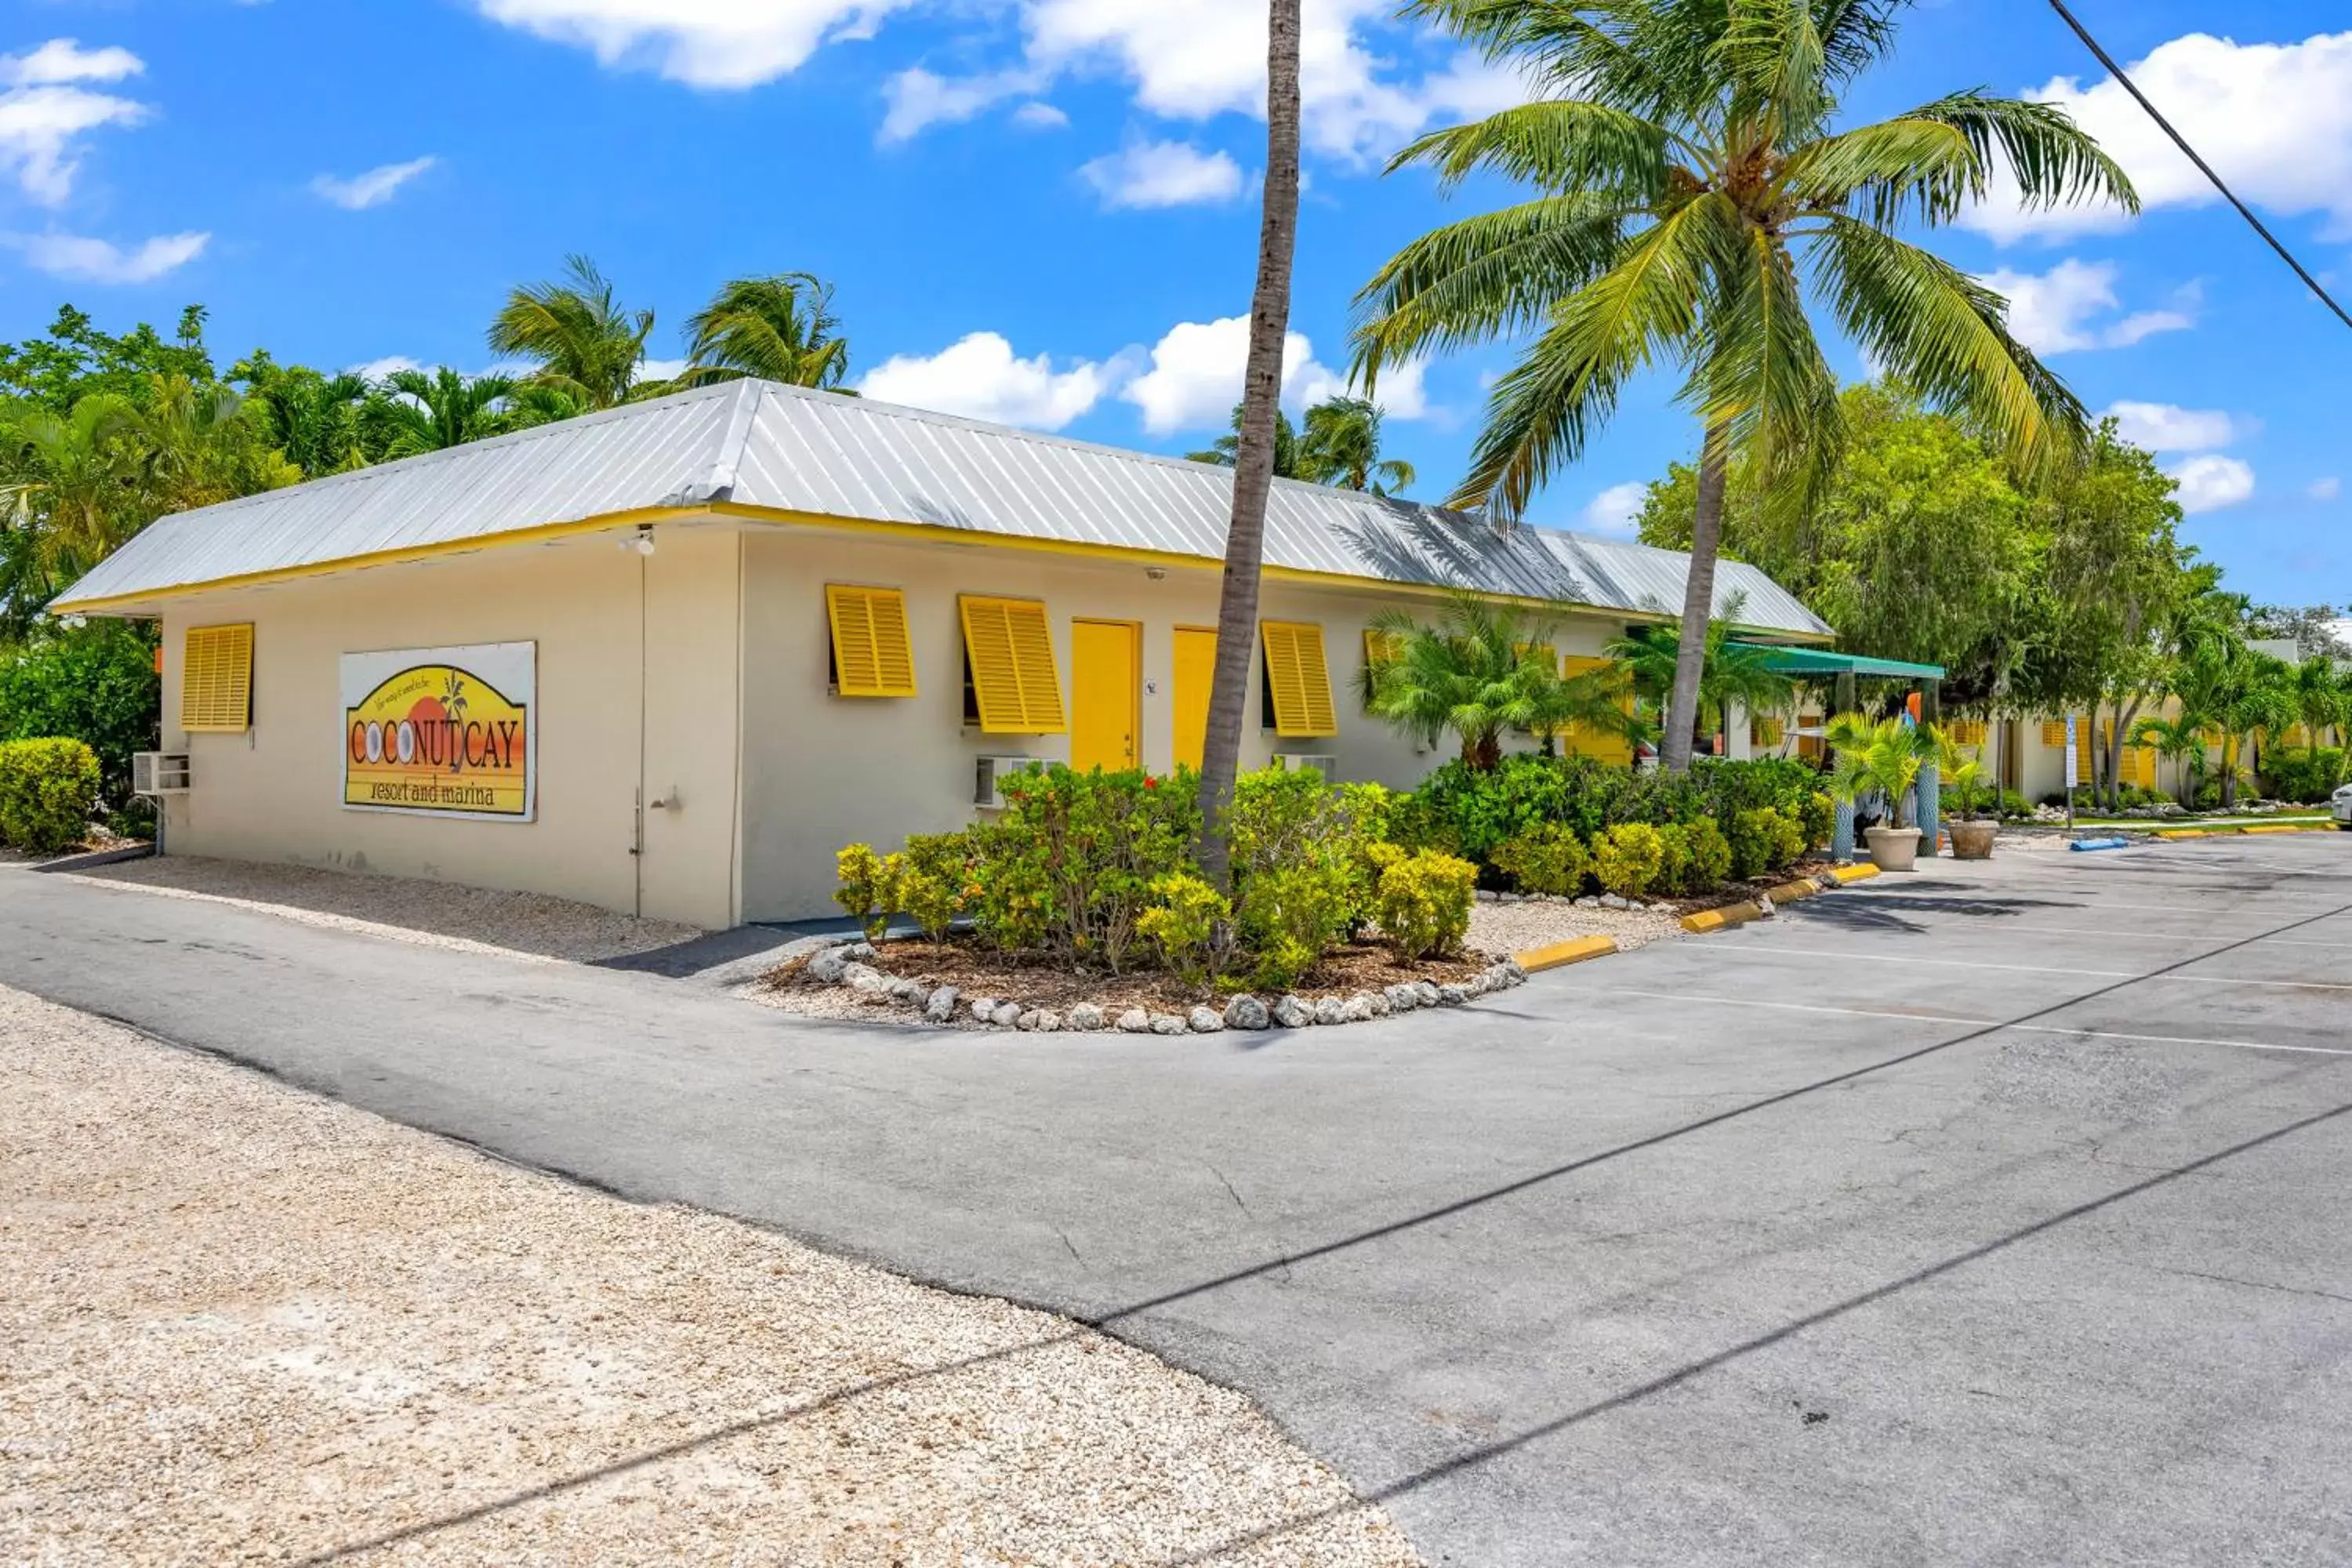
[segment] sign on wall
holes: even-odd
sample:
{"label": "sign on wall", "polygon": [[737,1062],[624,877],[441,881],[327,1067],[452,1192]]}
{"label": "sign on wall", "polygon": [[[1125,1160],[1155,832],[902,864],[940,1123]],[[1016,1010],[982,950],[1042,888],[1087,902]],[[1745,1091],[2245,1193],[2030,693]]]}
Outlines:
{"label": "sign on wall", "polygon": [[536,773],[535,693],[536,644],[519,642],[342,654],[341,661],[341,702],[344,711],[344,805],[349,808],[529,822],[534,818]]}

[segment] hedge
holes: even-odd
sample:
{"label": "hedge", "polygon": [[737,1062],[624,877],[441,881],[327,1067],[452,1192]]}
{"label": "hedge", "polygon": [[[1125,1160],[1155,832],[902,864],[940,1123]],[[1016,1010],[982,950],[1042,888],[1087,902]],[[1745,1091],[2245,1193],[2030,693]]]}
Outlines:
{"label": "hedge", "polygon": [[83,839],[100,795],[100,765],[92,750],[79,740],[47,738],[0,742],[0,842],[30,854],[52,854]]}

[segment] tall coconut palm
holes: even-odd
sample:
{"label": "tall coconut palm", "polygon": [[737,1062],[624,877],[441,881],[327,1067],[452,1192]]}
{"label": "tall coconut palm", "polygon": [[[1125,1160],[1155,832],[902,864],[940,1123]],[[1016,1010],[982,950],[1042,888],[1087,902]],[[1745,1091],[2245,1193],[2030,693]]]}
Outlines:
{"label": "tall coconut palm", "polygon": [[444,365],[430,374],[418,370],[396,370],[384,378],[381,395],[370,404],[369,415],[388,459],[451,447],[499,433],[509,427],[503,404],[516,390],[518,383],[503,375],[466,376]]}
{"label": "tall coconut palm", "polygon": [[1300,475],[1318,483],[1378,495],[1396,494],[1414,484],[1417,476],[1412,465],[1403,459],[1381,458],[1382,413],[1370,399],[1338,395],[1307,409],[1298,453]]}
{"label": "tall coconut palm", "polygon": [[1229,881],[1230,851],[1223,819],[1237,772],[1255,647],[1266,503],[1271,481],[1297,217],[1300,128],[1299,55],[1300,0],[1268,0],[1267,159],[1261,188],[1261,233],[1244,369],[1243,428],[1239,434],[1199,790],[1205,826],[1199,859],[1213,884]]}
{"label": "tall coconut palm", "polygon": [[688,366],[677,380],[679,385],[691,386],[750,376],[807,387],[841,391],[848,371],[848,348],[832,308],[833,286],[807,272],[790,272],[763,277],[737,279],[725,283],[705,309],[688,319]]}
{"label": "tall coconut palm", "polygon": [[[1373,394],[1381,368],[1437,352],[1535,334],[1519,361],[1496,384],[1455,502],[1510,523],[1549,475],[1578,459],[1634,374],[1663,359],[1683,370],[1680,396],[1701,427],[1699,485],[1682,624],[1701,627],[1710,617],[1727,471],[1735,458],[1753,463],[1779,505],[1802,506],[1841,447],[1836,379],[1819,345],[1807,307],[1823,309],[1869,358],[1937,405],[1962,412],[2031,463],[2074,451],[2086,434],[2082,405],[2009,331],[2003,298],[1896,231],[1947,225],[1984,196],[2002,163],[2030,206],[2105,198],[2135,211],[2137,200],[2122,171],[2056,106],[1958,92],[1878,123],[1834,130],[1841,92],[1891,49],[1901,0],[1418,0],[1412,8],[1541,85],[1536,100],[1415,141],[1390,166],[1433,166],[1447,188],[1482,172],[1534,186],[1533,199],[1438,229],[1401,250],[1360,292],[1355,342],[1358,384]],[[1670,769],[1687,766],[1704,643],[1690,637],[1672,691],[1664,756]]]}
{"label": "tall coconut palm", "polygon": [[567,257],[563,275],[558,279],[516,287],[494,319],[486,338],[492,353],[536,362],[530,379],[571,392],[582,405],[592,410],[612,407],[628,399],[656,318],[652,310],[631,311],[616,303],[614,287],[583,255]]}

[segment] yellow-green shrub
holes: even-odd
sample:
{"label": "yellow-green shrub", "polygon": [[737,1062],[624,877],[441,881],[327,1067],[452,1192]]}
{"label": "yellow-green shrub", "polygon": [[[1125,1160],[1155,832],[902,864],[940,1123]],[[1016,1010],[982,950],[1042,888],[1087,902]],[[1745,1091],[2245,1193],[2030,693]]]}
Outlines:
{"label": "yellow-green shrub", "polygon": [[835,902],[858,921],[869,940],[879,941],[887,931],[889,914],[898,907],[898,883],[905,863],[902,855],[879,856],[870,845],[860,842],[846,846],[837,853]]}
{"label": "yellow-green shrub", "polygon": [[1686,824],[1658,828],[1662,845],[1662,864],[1655,888],[1680,895],[1696,895],[1710,891],[1721,883],[1730,869],[1731,847],[1713,819],[1701,817]]}
{"label": "yellow-green shrub", "polygon": [[1829,843],[1834,835],[1836,805],[1832,797],[1824,793],[1813,792],[1805,796],[1800,805],[1800,819],[1805,842],[1804,848],[1811,849]]}
{"label": "yellow-green shrub", "polygon": [[1664,864],[1664,847],[1657,829],[1645,824],[1630,823],[1614,826],[1594,842],[1592,848],[1593,874],[1605,890],[1627,899],[1640,898],[1656,880]]}
{"label": "yellow-green shrub", "polygon": [[1229,901],[1205,880],[1185,872],[1160,876],[1150,884],[1150,893],[1159,901],[1143,911],[1137,921],[1137,932],[1154,945],[1166,967],[1196,985],[1213,982],[1230,948],[1232,909]]}
{"label": "yellow-green shrub", "polygon": [[1591,863],[1584,843],[1573,831],[1561,825],[1547,823],[1531,827],[1498,845],[1490,858],[1495,866],[1511,877],[1521,891],[1572,896],[1580,891]]}
{"label": "yellow-green shrub", "polygon": [[79,739],[41,738],[0,742],[0,841],[35,854],[48,854],[78,843],[86,835],[100,790],[100,770],[95,752]]}
{"label": "yellow-green shrub", "polygon": [[1408,961],[1454,952],[1466,933],[1475,893],[1476,868],[1471,862],[1436,851],[1426,850],[1396,859],[1381,873],[1378,921],[1400,957]]}
{"label": "yellow-green shrub", "polygon": [[968,911],[977,892],[972,866],[972,847],[969,834],[961,832],[939,835],[912,835],[907,839],[892,888],[894,907],[912,919],[936,947],[944,942],[955,921]]}

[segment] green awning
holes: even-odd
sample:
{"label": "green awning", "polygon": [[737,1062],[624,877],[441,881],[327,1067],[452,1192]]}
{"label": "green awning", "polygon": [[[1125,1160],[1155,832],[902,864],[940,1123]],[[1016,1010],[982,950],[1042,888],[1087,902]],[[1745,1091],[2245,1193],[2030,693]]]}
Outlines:
{"label": "green awning", "polygon": [[1769,656],[1765,661],[1766,668],[1779,674],[1801,677],[1851,675],[1935,681],[1946,675],[1943,667],[1810,648],[1740,643],[1735,646],[1758,648]]}

